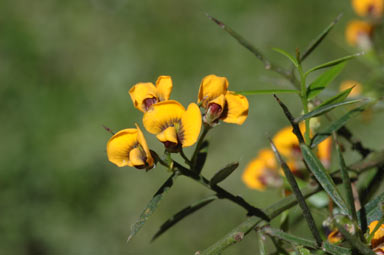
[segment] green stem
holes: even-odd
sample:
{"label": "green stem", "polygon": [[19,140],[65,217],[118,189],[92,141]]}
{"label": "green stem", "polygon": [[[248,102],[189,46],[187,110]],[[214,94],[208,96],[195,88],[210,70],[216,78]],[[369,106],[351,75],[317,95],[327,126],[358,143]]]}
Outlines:
{"label": "green stem", "polygon": [[180,150],[180,154],[185,161],[185,163],[187,163],[189,165],[193,164],[192,163],[185,154],[182,148]]}
{"label": "green stem", "polygon": [[[299,63],[298,69],[299,75],[300,73],[301,91],[301,98],[304,114],[306,114],[309,112],[308,107],[307,91],[306,82],[306,76],[303,71],[301,63]],[[305,122],[305,127],[304,140],[307,145],[311,144],[310,143],[310,119],[306,119]]]}

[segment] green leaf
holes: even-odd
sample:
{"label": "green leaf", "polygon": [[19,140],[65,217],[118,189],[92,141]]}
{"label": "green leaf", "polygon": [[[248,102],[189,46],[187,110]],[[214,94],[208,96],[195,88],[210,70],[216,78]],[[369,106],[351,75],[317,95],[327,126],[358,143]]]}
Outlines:
{"label": "green leaf", "polygon": [[320,184],[332,199],[336,205],[338,205],[341,210],[346,214],[348,214],[348,209],[337,188],[334,182],[320,161],[316,156],[307,144],[300,144],[301,151],[303,155],[304,160],[310,170],[314,175]]}
{"label": "green leaf", "polygon": [[357,217],[355,205],[354,197],[353,195],[351,183],[348,172],[343,155],[341,151],[340,146],[337,141],[335,141],[336,145],[336,148],[338,155],[340,169],[343,182],[344,189],[346,196],[348,204],[349,213],[348,214],[356,223],[357,221]]}
{"label": "green leaf", "polygon": [[310,210],[300,189],[292,172],[281,156],[273,142],[272,143],[272,140],[270,141],[272,149],[276,157],[280,163],[281,167],[283,170],[286,178],[297,200],[300,207],[303,212],[304,219],[305,219],[310,230],[318,245],[320,245],[322,241],[315,222]]}
{"label": "green leaf", "polygon": [[297,69],[299,65],[297,59],[287,52],[281,49],[277,48],[273,48],[272,50],[273,50],[288,58],[294,65]]}
{"label": "green leaf", "polygon": [[352,59],[359,56],[363,55],[363,53],[359,53],[355,54],[347,56],[334,60],[330,61],[315,67],[306,72],[305,75],[307,75],[312,72],[318,70],[326,68],[331,67],[338,64]]}
{"label": "green leaf", "polygon": [[199,201],[183,209],[177,213],[163,224],[161,226],[158,232],[153,236],[152,241],[153,241],[177,223],[186,217],[209,204],[218,198],[217,196],[210,196]]}
{"label": "green leaf", "polygon": [[350,119],[354,117],[364,111],[366,105],[364,105],[353,109],[343,116],[335,121],[332,122],[328,127],[321,131],[316,134],[313,138],[311,142],[311,148],[314,148],[320,143],[327,138],[334,132],[338,130],[345,125],[346,122]]}
{"label": "green leaf", "polygon": [[197,156],[195,170],[196,173],[200,174],[205,164],[208,152],[208,149],[209,143],[206,139],[202,144],[198,153]]}
{"label": "green leaf", "polygon": [[323,242],[323,246],[322,244],[323,249],[327,251],[328,253],[336,255],[341,255],[339,254],[346,255],[351,255],[352,253],[351,249],[350,249],[343,247],[339,247],[341,246],[334,245],[326,241],[327,242]]}
{"label": "green leaf", "polygon": [[339,74],[343,69],[345,66],[345,62],[341,62],[325,72],[321,75],[314,81],[310,84],[307,90],[307,95],[308,101],[317,95],[327,87]]}
{"label": "green leaf", "polygon": [[380,204],[384,202],[384,192],[377,197],[366,204],[363,208],[358,211],[358,219],[360,227],[362,224],[362,217],[366,217],[366,222],[370,223],[371,222],[375,220],[379,220],[382,216],[383,218],[383,213],[380,207]]}
{"label": "green leaf", "polygon": [[265,237],[262,235],[261,231],[257,231],[257,237],[258,241],[259,253],[261,255],[265,255],[267,254],[265,248],[264,244],[265,242]]}
{"label": "green leaf", "polygon": [[317,48],[317,47],[323,40],[333,28],[340,19],[342,15],[343,14],[339,14],[334,21],[325,28],[309,45],[302,55],[300,60],[303,61],[313,52],[313,50]]}
{"label": "green leaf", "polygon": [[301,246],[297,247],[298,250],[300,255],[311,255],[311,252],[307,249]]}
{"label": "green leaf", "polygon": [[153,213],[158,206],[163,196],[172,186],[177,176],[177,172],[174,172],[159,189],[147,205],[136,222],[131,228],[131,232],[127,240],[127,242],[131,240],[138,232],[142,227],[144,224]]}
{"label": "green leaf", "polygon": [[237,94],[246,95],[256,95],[269,94],[273,94],[290,93],[294,93],[298,94],[301,92],[297,90],[275,89],[271,89],[269,90],[258,90],[240,91],[236,92]]}
{"label": "green leaf", "polygon": [[323,102],[318,106],[315,109],[331,104],[338,103],[344,101],[348,96],[352,90],[354,88],[349,88],[328,99]]}
{"label": "green leaf", "polygon": [[273,236],[285,241],[298,245],[300,245],[311,248],[317,248],[316,242],[315,241],[296,236],[282,231],[279,229],[277,229],[269,227],[264,227],[263,230],[267,235]]}
{"label": "green leaf", "polygon": [[315,108],[314,110],[306,114],[302,115],[298,117],[293,121],[296,123],[298,123],[304,120],[318,116],[335,108],[346,105],[356,103],[361,101],[361,99],[353,99],[355,100],[350,100],[342,102],[331,104],[330,104]]}
{"label": "green leaf", "polygon": [[222,169],[220,170],[211,178],[210,183],[212,185],[216,185],[228,177],[239,165],[239,163],[238,162],[234,162],[229,164]]}

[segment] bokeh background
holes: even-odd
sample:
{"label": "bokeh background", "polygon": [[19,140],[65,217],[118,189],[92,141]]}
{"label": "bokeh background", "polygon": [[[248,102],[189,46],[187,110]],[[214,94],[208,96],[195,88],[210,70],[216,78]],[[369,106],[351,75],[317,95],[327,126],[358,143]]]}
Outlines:
{"label": "bokeh background", "polygon": [[[0,254],[26,255],[65,254],[71,255],[104,254],[191,254],[208,246],[245,219],[244,211],[226,201],[217,201],[183,221],[153,243],[149,243],[151,237],[168,217],[187,205],[210,194],[208,190],[181,177],[142,230],[130,243],[126,243],[130,228],[154,193],[170,174],[161,166],[148,172],[127,168],[118,168],[107,161],[105,147],[110,134],[101,127],[105,125],[116,131],[134,126],[135,121],[141,125],[142,113],[133,108],[127,91],[134,83],[145,81],[155,81],[159,75],[171,75],[174,82],[172,98],[179,100],[185,105],[196,100],[200,79],[211,73],[228,77],[231,90],[290,88],[288,83],[275,74],[264,70],[262,65],[257,59],[206,17],[205,12],[225,22],[261,49],[270,59],[286,65],[288,61],[270,49],[278,47],[293,53],[296,47],[303,48],[340,13],[344,13],[344,17],[320,48],[307,60],[307,67],[358,51],[347,46],[344,39],[344,31],[347,21],[355,17],[348,0],[277,0],[273,1],[251,0],[228,1],[128,0],[1,0],[0,5],[0,209]],[[224,187],[243,196],[256,206],[264,208],[278,199],[278,191],[259,192],[247,189],[241,181],[241,173],[247,163],[263,147],[269,145],[266,139],[288,123],[270,95],[249,97],[250,105],[249,117],[243,126],[224,124],[214,129],[208,136],[211,142],[208,161],[204,173],[209,177],[228,163],[239,160],[241,164],[236,173],[223,183]],[[382,148],[383,139],[381,135],[382,115],[362,127],[358,121],[352,122],[351,127],[369,147]],[[326,93],[335,92],[341,79],[363,80],[366,70],[362,63],[353,60]],[[251,235],[245,241],[227,250],[224,254],[256,254],[256,240]],[[293,95],[281,96],[296,115],[300,113],[298,99]],[[162,146],[150,135],[146,133],[151,148],[161,152]],[[297,224],[296,228],[304,237],[308,231],[304,225]]]}

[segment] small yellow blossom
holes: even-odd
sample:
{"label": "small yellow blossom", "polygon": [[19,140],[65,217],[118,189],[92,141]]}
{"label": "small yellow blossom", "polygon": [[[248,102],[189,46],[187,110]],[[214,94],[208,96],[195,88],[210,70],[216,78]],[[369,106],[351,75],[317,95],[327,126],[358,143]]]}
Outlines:
{"label": "small yellow blossom", "polygon": [[364,21],[355,20],[348,23],[345,34],[347,42],[352,46],[358,46],[363,49],[367,50],[371,48],[371,38],[370,40],[373,30],[373,26],[370,24]]}
{"label": "small yellow blossom", "polygon": [[133,86],[129,91],[131,98],[135,108],[139,109],[140,111],[144,112],[148,111],[150,107],[154,104],[158,102],[165,101],[169,99],[172,89],[172,80],[170,76],[159,76],[156,82],[156,87],[153,83],[147,82],[149,83],[138,83]]}
{"label": "small yellow blossom", "polygon": [[333,243],[331,244],[336,244],[341,242],[343,240],[343,236],[342,235],[338,229],[334,229],[328,236],[327,238],[328,242]]}
{"label": "small yellow blossom", "polygon": [[[372,239],[371,240],[371,247],[374,248],[378,247],[379,246],[384,245],[384,225],[383,223],[375,233]],[[369,226],[368,225],[369,230],[369,234],[370,233],[374,230],[376,226],[379,222],[377,220],[372,222],[371,222]]]}
{"label": "small yellow blossom", "polygon": [[202,121],[200,109],[195,103],[191,103],[186,110],[178,101],[171,100],[160,102],[152,105],[151,109],[144,114],[143,121],[144,126],[148,132],[155,134],[158,139],[169,149],[177,149],[178,146],[187,147],[193,145],[197,140],[200,132]]}
{"label": "small yellow blossom", "polygon": [[141,169],[146,168],[147,170],[153,167],[154,162],[145,139],[142,132],[136,123],[136,128],[126,129],[120,131],[113,135],[109,140],[107,144],[107,154],[109,161],[113,163],[119,167],[127,166],[134,167]]}
{"label": "small yellow blossom", "polygon": [[259,152],[258,157],[251,161],[246,167],[242,175],[242,180],[248,187],[252,189],[256,189],[261,191],[265,190],[268,186],[272,186],[276,187],[282,185],[282,180],[279,174],[277,164],[274,155],[273,151],[269,149],[264,149]]}
{"label": "small yellow blossom", "polygon": [[381,17],[383,12],[384,2],[383,0],[352,0],[352,5],[356,13],[360,16],[366,16],[377,17],[375,18]]}
{"label": "small yellow blossom", "polygon": [[[288,158],[297,158],[299,154],[300,156],[300,151],[299,142],[296,136],[293,132],[293,128],[291,126],[287,126],[282,129],[276,133],[272,140],[281,155]],[[302,133],[305,132],[305,125],[302,121],[299,126]]]}
{"label": "small yellow blossom", "polygon": [[348,89],[351,88],[353,88],[348,96],[349,97],[356,97],[361,95],[362,91],[362,86],[359,82],[351,80],[345,80],[347,81],[343,81],[340,86],[339,91],[343,91]]}
{"label": "small yellow blossom", "polygon": [[214,75],[209,75],[204,77],[200,85],[198,96],[198,101],[206,110],[204,117],[204,121],[209,124],[216,123],[220,119],[228,123],[232,123],[240,125],[244,123],[248,115],[249,104],[246,97],[227,90],[228,88],[228,82],[225,77],[221,77]]}
{"label": "small yellow blossom", "polygon": [[329,137],[323,141],[318,145],[318,149],[317,153],[318,157],[324,166],[325,168],[329,168],[331,163],[332,147],[332,137]]}

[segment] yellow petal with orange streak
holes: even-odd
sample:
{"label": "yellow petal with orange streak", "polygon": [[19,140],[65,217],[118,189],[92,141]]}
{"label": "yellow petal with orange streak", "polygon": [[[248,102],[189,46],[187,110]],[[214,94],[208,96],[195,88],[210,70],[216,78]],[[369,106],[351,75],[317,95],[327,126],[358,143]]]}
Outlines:
{"label": "yellow petal with orange streak", "polygon": [[140,111],[144,112],[146,111],[143,103],[145,99],[152,98],[157,98],[157,90],[153,83],[136,83],[129,91],[129,93],[135,108],[139,109]]}
{"label": "yellow petal with orange streak", "polygon": [[356,13],[360,16],[368,16],[379,17],[381,16],[383,12],[384,2],[383,0],[352,0],[352,5]]}
{"label": "yellow petal with orange streak", "polygon": [[198,96],[198,103],[202,102],[202,106],[206,109],[208,102],[220,96],[221,95],[225,95],[227,91],[228,86],[228,82],[226,78],[224,77],[220,77],[212,74],[203,78],[203,79],[200,85]]}
{"label": "yellow petal with orange streak", "polygon": [[[384,225],[383,223],[375,233],[374,236],[371,241],[372,248],[373,248],[380,245],[380,244],[384,244]],[[371,222],[369,226],[368,225],[369,230],[369,234],[370,233],[374,230],[376,226],[376,225],[380,222],[376,220],[372,222]]]}
{"label": "yellow petal with orange streak", "polygon": [[224,122],[237,124],[239,125],[243,124],[246,119],[247,119],[248,113],[249,105],[248,101],[246,97],[242,95],[236,94],[234,92],[228,91],[225,96],[226,100],[226,109],[225,116],[223,119]]}
{"label": "yellow petal with orange streak", "polygon": [[114,135],[110,138],[107,144],[107,152],[108,160],[113,163],[119,167],[128,166],[133,166],[129,159],[129,154],[132,148],[138,143],[137,136],[137,129],[125,129],[120,131]]}
{"label": "yellow petal with orange streak", "polygon": [[135,123],[137,130],[137,139],[139,144],[140,144],[146,155],[146,162],[148,165],[148,167],[152,167],[154,165],[154,161],[151,154],[148,146],[144,136],[142,132],[137,123]]}
{"label": "yellow petal with orange streak", "polygon": [[175,127],[171,126],[173,127],[169,127],[160,133],[156,136],[158,140],[160,140],[162,142],[171,142],[176,144],[178,143],[176,130]]}
{"label": "yellow petal with orange streak", "polygon": [[183,114],[185,112],[185,108],[178,102],[174,100],[169,100],[154,104],[149,111],[145,112],[143,118],[143,124],[146,130],[150,133],[154,134],[158,134],[170,126],[180,122]]}
{"label": "yellow petal with orange streak", "polygon": [[181,121],[181,126],[179,132],[180,133],[179,138],[182,144],[182,147],[187,147],[193,145],[197,140],[199,136],[201,128],[202,122],[202,118],[201,113],[199,107],[194,103],[190,103],[186,111],[183,113]]}
{"label": "yellow petal with orange streak", "polygon": [[169,100],[170,95],[172,90],[173,85],[172,80],[170,76],[159,76],[156,82],[157,94],[159,101],[162,101]]}

